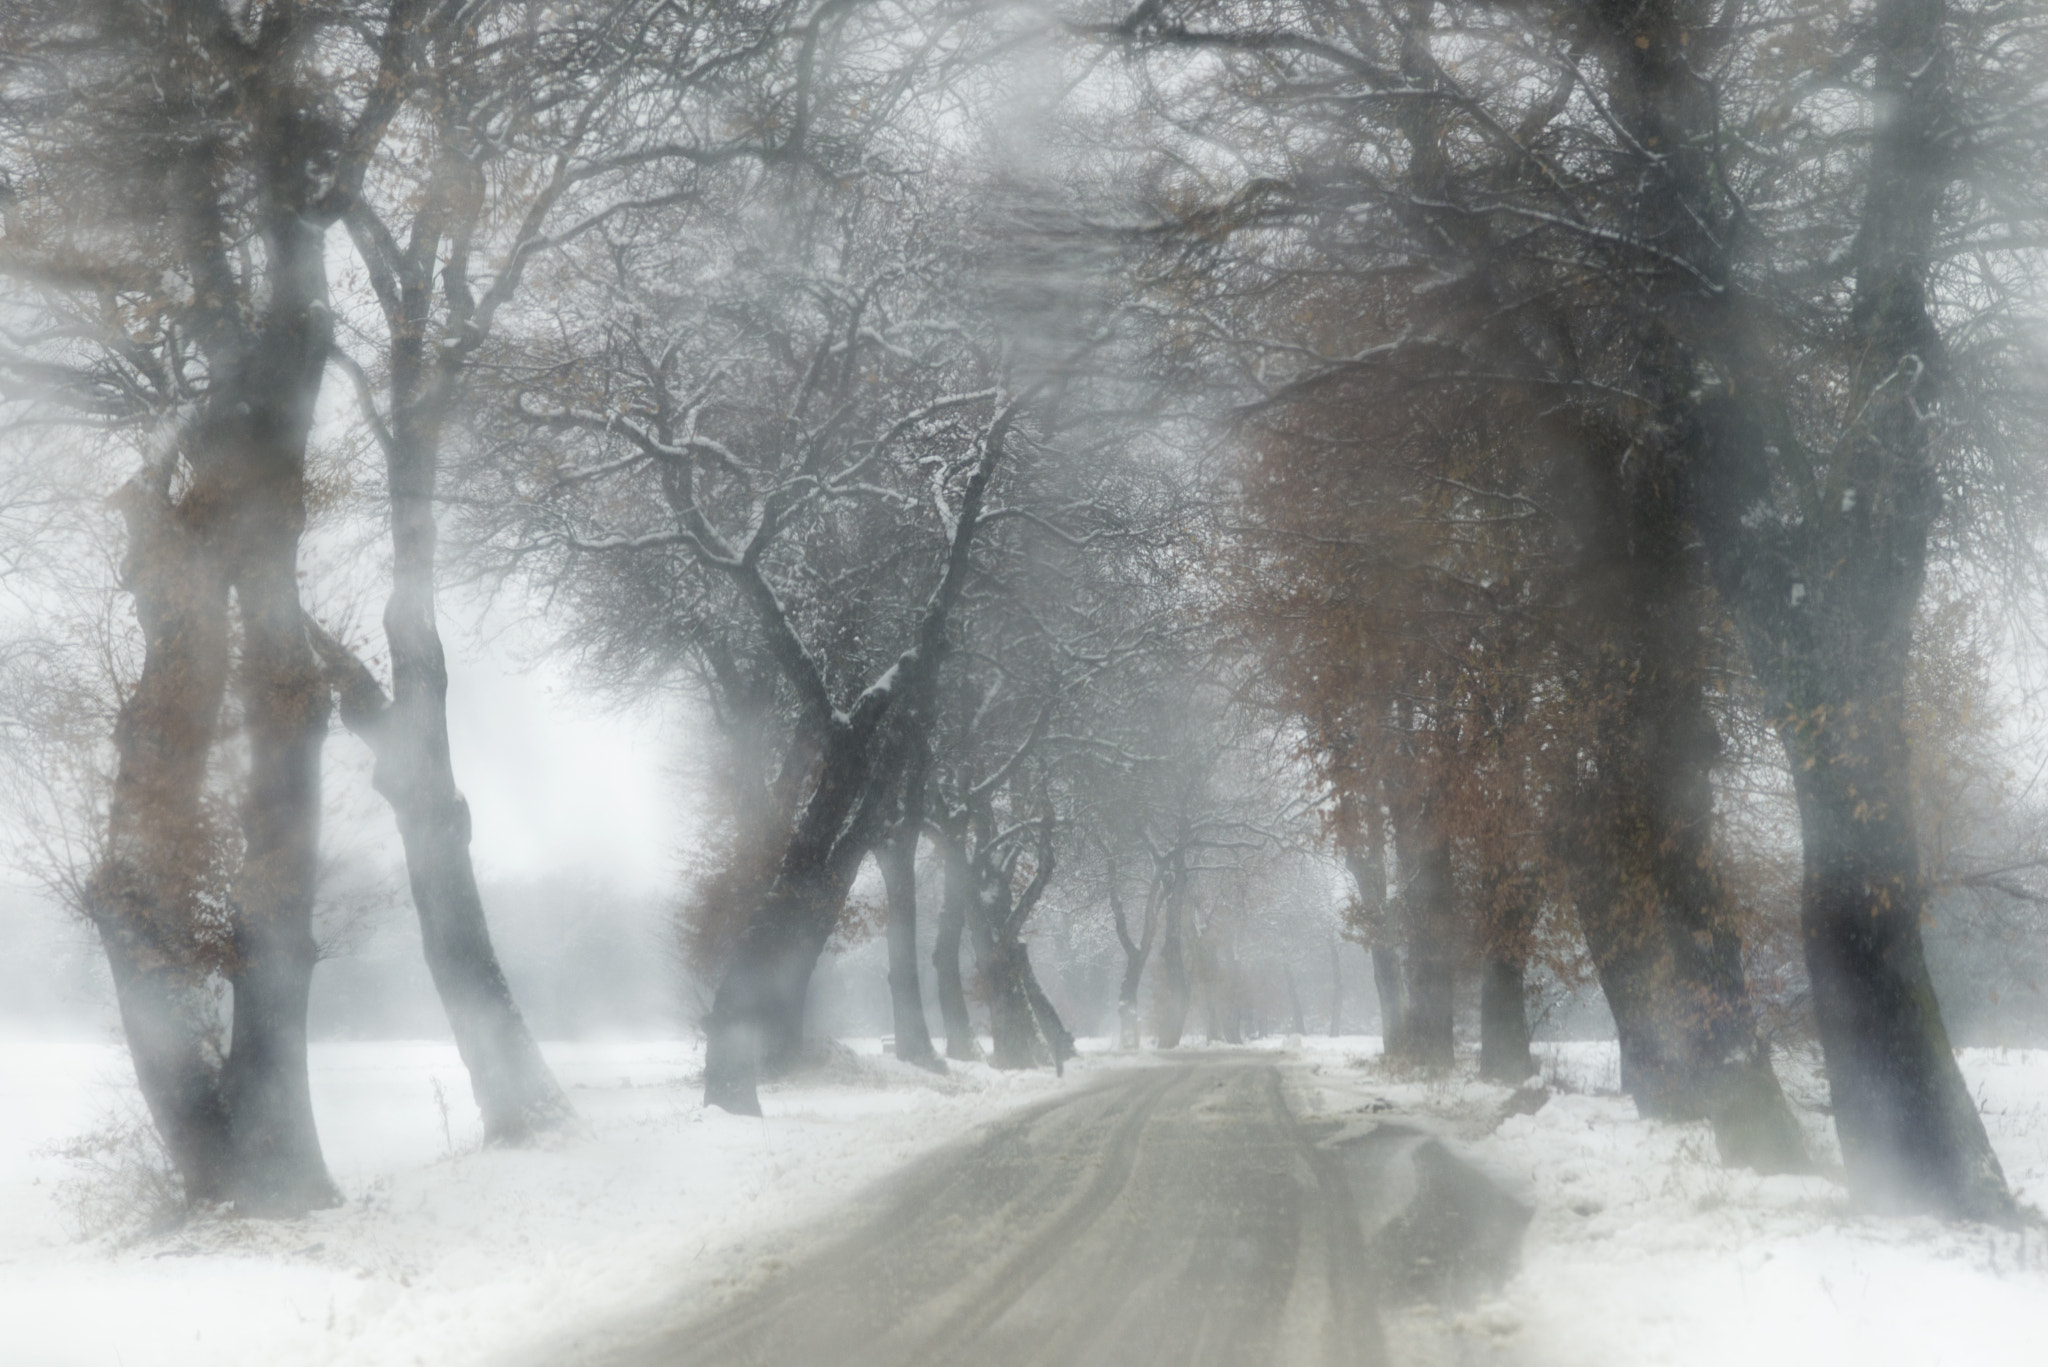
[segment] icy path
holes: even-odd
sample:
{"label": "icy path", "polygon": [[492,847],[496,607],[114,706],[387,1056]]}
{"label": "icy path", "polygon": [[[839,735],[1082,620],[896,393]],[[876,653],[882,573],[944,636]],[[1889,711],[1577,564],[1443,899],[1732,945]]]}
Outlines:
{"label": "icy path", "polygon": [[[1284,1098],[1282,1069],[1235,1051],[1117,1072],[1010,1118],[968,1144],[920,1161],[883,1189],[844,1209],[789,1270],[729,1297],[682,1294],[655,1316],[567,1333],[522,1361],[532,1367],[1078,1367],[1378,1367],[1385,1362],[1374,1312],[1381,1275],[1360,1206],[1370,1203],[1343,1155],[1300,1126]],[[1390,1162],[1371,1168],[1377,1186],[1392,1184]]]}
{"label": "icy path", "polygon": [[[449,1045],[326,1045],[316,1049],[316,1100],[331,1162],[351,1200],[345,1208],[283,1225],[218,1221],[124,1247],[77,1239],[63,1188],[78,1166],[48,1152],[134,1102],[124,1057],[111,1045],[0,1042],[0,1367],[494,1367],[574,1326],[643,1312],[683,1291],[762,1278],[799,1252],[796,1232],[916,1156],[1076,1081],[964,1069],[948,1091],[881,1057],[766,1094],[765,1122],[703,1112],[687,1079],[701,1064],[693,1047],[672,1043],[548,1046],[587,1121],[588,1133],[540,1151],[478,1153],[465,1080]],[[1500,1297],[1458,1313],[1417,1312],[1390,1325],[1397,1362],[1567,1367],[2039,1367],[2048,1361],[2048,1249],[2042,1237],[1861,1216],[1823,1179],[1761,1178],[1720,1170],[1703,1128],[1646,1125],[1615,1095],[1612,1045],[1544,1045],[1545,1074],[1563,1086],[1538,1113],[1495,1124],[1505,1090],[1472,1082],[1393,1078],[1378,1068],[1376,1039],[1307,1040],[1300,1056],[1305,1107],[1336,1118],[1379,1103],[1436,1115],[1444,1130],[1535,1198],[1524,1271]],[[1968,1051],[1961,1058],[2012,1184],[2037,1206],[2048,1197],[2048,1051]],[[1823,1095],[1811,1076],[1787,1069],[1792,1094],[1811,1104]]]}
{"label": "icy path", "polygon": [[349,1198],[346,1207],[288,1223],[213,1221],[126,1247],[76,1238],[77,1165],[50,1150],[137,1108],[123,1055],[112,1045],[0,1043],[0,1367],[322,1367],[454,1367],[492,1362],[584,1317],[626,1312],[684,1286],[743,1275],[778,1251],[777,1236],[915,1156],[1058,1086],[1050,1072],[1010,1075],[969,1067],[938,1083],[879,1054],[872,1041],[861,1063],[764,1091],[765,1120],[740,1119],[698,1106],[699,1046],[669,1042],[545,1046],[587,1125],[583,1134],[537,1150],[480,1152],[466,1080],[451,1044],[328,1044],[314,1048],[315,1103],[330,1164]]}

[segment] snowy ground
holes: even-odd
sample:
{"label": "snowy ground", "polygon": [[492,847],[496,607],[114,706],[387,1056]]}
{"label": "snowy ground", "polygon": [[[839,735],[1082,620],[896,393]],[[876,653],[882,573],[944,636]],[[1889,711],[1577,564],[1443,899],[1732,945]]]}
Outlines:
{"label": "snowy ground", "polygon": [[0,1367],[327,1367],[452,1367],[489,1363],[573,1323],[752,1271],[784,1249],[778,1241],[852,1191],[935,1146],[1059,1085],[1049,1072],[1008,1075],[970,1066],[939,1082],[865,1047],[866,1056],[764,1092],[765,1120],[740,1119],[698,1105],[701,1046],[670,1042],[544,1046],[585,1120],[584,1133],[536,1151],[481,1151],[467,1083],[451,1044],[316,1044],[313,1053],[315,1105],[330,1167],[349,1199],[343,1208],[284,1223],[208,1220],[167,1235],[81,1238],[78,1218],[134,1179],[116,1170],[127,1153],[117,1145],[87,1164],[58,1151],[137,1114],[124,1054],[111,1045],[0,1042]]}
{"label": "snowy ground", "polygon": [[[1546,1367],[2037,1367],[2048,1362],[2048,1231],[2009,1234],[1924,1219],[1884,1219],[1858,1214],[1827,1177],[1760,1177],[1719,1167],[1708,1128],[1645,1123],[1619,1094],[1615,1046],[1597,1043],[1537,1046],[1552,1097],[1537,1113],[1499,1120],[1509,1090],[1472,1081],[1405,1080],[1380,1066],[1377,1039],[1309,1040],[1303,1091],[1311,1107],[1334,1115],[1381,1100],[1436,1116],[1444,1134],[1536,1203],[1521,1273],[1497,1300],[1461,1311],[1418,1311],[1395,1317],[1394,1336],[1417,1360]],[[1961,1060],[2010,1181],[2031,1206],[2048,1202],[2048,1051],[1965,1050]],[[1818,1079],[1795,1061],[1781,1067],[1790,1093],[1809,1108],[1826,1095]],[[1823,1116],[1801,1108],[1815,1151],[1838,1168],[1839,1156]]]}
{"label": "snowy ground", "polygon": [[[78,1157],[78,1139],[135,1117],[125,1059],[114,1045],[0,1041],[0,1367],[328,1367],[476,1367],[545,1341],[564,1326],[756,1273],[791,1252],[792,1236],[860,1185],[1014,1107],[1076,1081],[964,1068],[940,1084],[856,1043],[858,1057],[765,1094],[766,1121],[739,1120],[697,1105],[697,1047],[673,1042],[547,1046],[585,1121],[584,1133],[539,1150],[480,1152],[465,1080],[450,1045],[383,1043],[315,1046],[316,1105],[331,1165],[350,1199],[344,1208],[289,1223],[207,1220],[164,1235],[80,1234],[108,1198],[138,1190],[132,1141]],[[1522,1274],[1494,1301],[1461,1310],[1396,1315],[1393,1336],[1417,1362],[1498,1363],[1527,1367],[1824,1367],[2035,1367],[2048,1360],[2048,1246],[2043,1237],[1859,1216],[1826,1178],[1760,1178],[1720,1170],[1704,1128],[1647,1125],[1616,1095],[1612,1045],[1542,1046],[1552,1097],[1537,1113],[1497,1122],[1505,1088],[1395,1076],[1381,1067],[1376,1039],[1307,1040],[1294,1055],[1304,1104],[1336,1115],[1381,1101],[1424,1114],[1537,1203]],[[2048,1051],[1967,1051],[1963,1060],[2010,1178],[2032,1201],[2048,1196]],[[1793,1093],[1817,1098],[1814,1081],[1790,1069]]]}

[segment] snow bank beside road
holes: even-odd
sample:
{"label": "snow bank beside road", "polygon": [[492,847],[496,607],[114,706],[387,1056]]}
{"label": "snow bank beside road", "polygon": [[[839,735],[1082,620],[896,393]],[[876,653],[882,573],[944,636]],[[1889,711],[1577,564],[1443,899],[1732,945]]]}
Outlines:
{"label": "snow bank beside road", "polygon": [[[1496,1121],[1509,1090],[1471,1081],[1404,1080],[1377,1067],[1377,1041],[1310,1042],[1308,1095],[1318,1110],[1338,1114],[1379,1099],[1438,1118],[1479,1159],[1527,1184],[1538,1209],[1525,1241],[1523,1270],[1498,1299],[1468,1311],[1396,1317],[1395,1336],[1421,1360],[1545,1367],[2033,1367],[2048,1361],[2048,1238],[2040,1231],[2012,1234],[1930,1220],[1870,1218],[1851,1209],[1837,1184],[1823,1177],[1764,1177],[1720,1168],[1707,1127],[1649,1124],[1619,1095],[1613,1044],[1539,1045],[1552,1096],[1538,1112]],[[1965,1050],[1961,1060],[2011,1184],[2033,1205],[2048,1197],[2048,1051]],[[1817,1079],[1795,1067],[1784,1070],[1795,1096],[1825,1096]],[[1835,1157],[1825,1118],[1808,1112],[1809,1136],[1826,1159]]]}
{"label": "snow bank beside road", "polygon": [[137,1114],[126,1058],[116,1046],[0,1042],[0,1363],[7,1367],[457,1367],[488,1362],[572,1324],[753,1270],[783,1235],[909,1159],[1060,1085],[1049,1072],[1010,1074],[956,1065],[950,1079],[931,1078],[865,1047],[866,1057],[763,1092],[765,1120],[739,1119],[698,1105],[701,1046],[674,1042],[543,1046],[583,1116],[584,1133],[533,1150],[483,1151],[465,1076],[451,1044],[321,1044],[313,1049],[314,1102],[331,1167],[349,1202],[297,1222],[210,1220],[126,1247],[77,1239],[63,1192],[76,1167],[51,1151],[116,1114]]}

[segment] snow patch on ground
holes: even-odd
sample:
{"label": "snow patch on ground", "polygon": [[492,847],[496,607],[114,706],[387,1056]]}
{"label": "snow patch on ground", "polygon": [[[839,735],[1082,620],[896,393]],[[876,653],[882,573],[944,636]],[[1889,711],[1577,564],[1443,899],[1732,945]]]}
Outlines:
{"label": "snow patch on ground", "polygon": [[7,1367],[397,1367],[478,1365],[518,1352],[572,1325],[750,1274],[787,1230],[826,1213],[855,1190],[966,1131],[1079,1079],[957,1065],[941,1079],[884,1057],[877,1041],[855,1042],[803,1077],[763,1089],[764,1119],[742,1119],[700,1106],[700,1043],[545,1044],[544,1049],[583,1117],[582,1132],[530,1150],[484,1150],[465,1074],[449,1043],[339,1043],[313,1046],[314,1104],[331,1170],[348,1198],[343,1208],[283,1223],[210,1218],[152,1238],[80,1238],[75,1218],[78,1164],[56,1150],[111,1122],[132,1127],[141,1113],[124,1053],[117,1045],[0,1041],[0,1363]]}
{"label": "snow patch on ground", "polygon": [[[1304,1088],[1311,1108],[1335,1116],[1385,1102],[1430,1116],[1478,1162],[1523,1187],[1537,1209],[1524,1248],[1523,1269],[1499,1297],[1472,1308],[1395,1315],[1391,1335],[1418,1362],[1499,1363],[1528,1367],[1755,1367],[1850,1363],[1863,1367],[2037,1367],[2048,1360],[2048,1233],[1865,1215],[1850,1206],[1837,1183],[1825,1177],[1765,1177],[1720,1168],[1707,1126],[1645,1123],[1618,1091],[1618,1062],[1611,1042],[1538,1046],[1551,1097],[1536,1113],[1499,1119],[1510,1090],[1472,1080],[1407,1077],[1383,1067],[1376,1038],[1308,1042]],[[1959,1056],[2011,1184],[2033,1205],[2048,1199],[2048,1050],[1972,1050]],[[1816,1105],[1826,1094],[1811,1065],[1794,1059],[1781,1068],[1794,1101]],[[1826,1117],[1807,1109],[1801,1119],[1824,1163],[1840,1164]]]}

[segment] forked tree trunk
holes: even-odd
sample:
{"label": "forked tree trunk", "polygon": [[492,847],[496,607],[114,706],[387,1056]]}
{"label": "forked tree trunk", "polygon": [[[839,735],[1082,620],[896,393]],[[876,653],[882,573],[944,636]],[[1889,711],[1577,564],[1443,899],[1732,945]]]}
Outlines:
{"label": "forked tree trunk", "polygon": [[888,903],[887,939],[893,1027],[896,1057],[917,1065],[944,1072],[944,1064],[937,1056],[925,1016],[917,959],[917,910],[916,865],[919,831],[916,821],[906,817],[906,827],[877,850],[877,862],[884,880]]}
{"label": "forked tree trunk", "polygon": [[1114,859],[1110,864],[1109,894],[1113,927],[1125,957],[1118,995],[1119,1049],[1136,1051],[1141,1045],[1141,1018],[1140,995],[1143,973],[1151,954],[1158,927],[1161,902],[1173,875],[1155,866],[1155,875],[1147,889],[1144,921],[1136,938],[1131,934],[1117,885]]}
{"label": "forked tree trunk", "polygon": [[770,889],[749,917],[704,1022],[706,1041],[705,1102],[738,1114],[760,1115],[757,1082],[763,1069],[782,1070],[794,1063],[801,1049],[806,998],[814,968],[839,919],[857,869],[879,835],[886,792],[894,780],[893,758],[877,746],[878,713],[864,729],[858,721],[837,731],[827,743],[816,782]]}
{"label": "forked tree trunk", "polygon": [[109,833],[104,855],[86,887],[85,904],[108,957],[121,1020],[142,1096],[179,1174],[188,1202],[209,1203],[227,1196],[228,1125],[218,1077],[223,1047],[218,1006],[207,981],[228,959],[219,928],[210,926],[200,900],[214,865],[204,799],[207,763],[217,732],[230,659],[227,579],[202,517],[219,502],[200,488],[175,504],[166,492],[167,468],[159,478],[137,477],[115,500],[129,528],[121,583],[133,595],[144,648],[142,671],[121,706],[114,729],[117,768],[109,803]]}
{"label": "forked tree trunk", "polygon": [[997,879],[978,871],[967,918],[976,950],[978,987],[989,1008],[992,1040],[991,1064],[1000,1069],[1022,1069],[1035,1066],[1038,1037],[1029,996],[1024,983],[1025,958],[1023,945],[1003,928],[1011,910],[1009,890]]}
{"label": "forked tree trunk", "polygon": [[1802,1138],[1775,1077],[1746,987],[1735,911],[1714,845],[1713,767],[1720,757],[1720,738],[1707,704],[1707,643],[1689,531],[1678,517],[1675,491],[1657,484],[1631,492],[1620,478],[1618,453],[1594,453],[1591,510],[1598,556],[1588,576],[1588,617],[1600,625],[1602,649],[1585,682],[1608,721],[1595,753],[1597,771],[1578,799],[1580,818],[1569,827],[1580,922],[1616,1024],[1625,1086],[1645,1117],[1711,1121],[1724,1162],[1768,1172],[1802,1170],[1808,1165]]}
{"label": "forked tree trunk", "polygon": [[705,1103],[736,1114],[761,1115],[757,1079],[789,1068],[801,1052],[804,1011],[810,980],[845,899],[845,885],[825,882],[806,887],[780,876],[765,908],[776,914],[755,919],[742,936],[705,1020],[706,1041]]}
{"label": "forked tree trunk", "polygon": [[1019,944],[1022,985],[1040,1033],[1047,1045],[1057,1074],[1063,1075],[1065,1061],[1076,1056],[1077,1052],[1074,1038],[1064,1025],[1053,1004],[1040,983],[1030,962],[1027,949]]}

